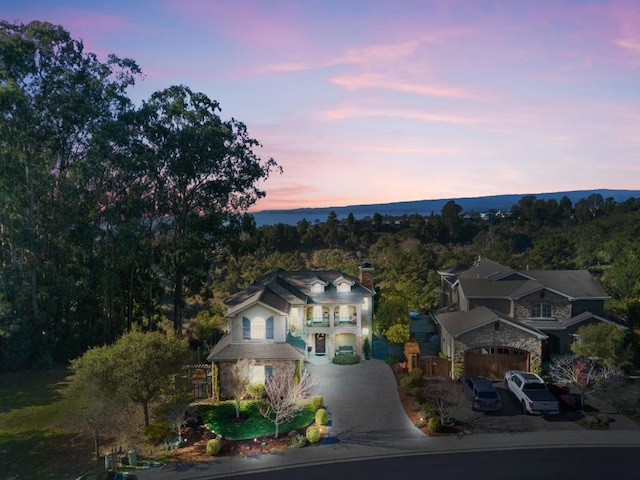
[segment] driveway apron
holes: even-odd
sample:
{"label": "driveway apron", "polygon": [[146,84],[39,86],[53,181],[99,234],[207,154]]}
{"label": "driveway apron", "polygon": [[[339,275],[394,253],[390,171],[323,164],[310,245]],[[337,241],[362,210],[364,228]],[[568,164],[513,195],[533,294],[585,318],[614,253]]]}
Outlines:
{"label": "driveway apron", "polygon": [[324,402],[330,414],[330,427],[328,433],[328,441],[366,445],[382,445],[395,441],[426,436],[413,425],[406,415],[400,401],[393,373],[386,363],[380,360],[369,360],[355,365],[315,364],[307,363],[306,368],[316,383],[313,390],[314,394],[323,396]]}

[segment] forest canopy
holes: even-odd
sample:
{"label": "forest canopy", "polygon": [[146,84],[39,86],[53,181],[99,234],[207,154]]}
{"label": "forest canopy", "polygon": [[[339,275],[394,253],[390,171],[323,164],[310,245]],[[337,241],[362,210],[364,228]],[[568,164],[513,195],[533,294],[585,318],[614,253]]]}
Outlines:
{"label": "forest canopy", "polygon": [[281,170],[275,160],[259,158],[260,143],[249,135],[247,126],[236,120],[223,120],[219,103],[183,85],[166,87],[135,107],[126,93],[143,75],[136,61],[111,55],[102,62],[61,27],[37,21],[24,25],[0,21],[0,341],[0,369],[34,367],[75,358],[91,347],[111,344],[127,331],[169,329],[185,336],[193,348],[210,346],[221,336],[225,297],[246,287],[255,279],[270,269],[336,269],[355,276],[360,263],[367,261],[375,267],[377,333],[391,332],[403,339],[405,318],[399,310],[426,312],[439,306],[439,268],[472,261],[478,254],[519,269],[587,269],[596,276],[612,297],[607,303],[607,315],[627,323],[635,333],[640,325],[640,198],[620,202],[594,194],[574,203],[568,198],[545,200],[525,195],[507,212],[466,212],[452,200],[437,214],[391,217],[378,214],[359,220],[352,214],[340,219],[333,211],[324,222],[299,221],[296,225],[275,224],[258,227],[247,210],[266,194],[257,186]]}

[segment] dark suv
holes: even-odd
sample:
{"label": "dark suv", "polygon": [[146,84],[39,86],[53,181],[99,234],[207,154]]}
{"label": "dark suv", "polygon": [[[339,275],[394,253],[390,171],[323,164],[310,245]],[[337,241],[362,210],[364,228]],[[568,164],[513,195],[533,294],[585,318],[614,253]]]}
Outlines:
{"label": "dark suv", "polygon": [[477,411],[499,411],[501,408],[501,401],[491,381],[483,377],[473,376],[467,376],[462,379],[462,381],[467,398],[469,399],[471,408]]}
{"label": "dark suv", "polygon": [[105,471],[103,472],[99,472],[86,474],[79,477],[75,480],[137,480],[137,476],[131,473],[123,472]]}

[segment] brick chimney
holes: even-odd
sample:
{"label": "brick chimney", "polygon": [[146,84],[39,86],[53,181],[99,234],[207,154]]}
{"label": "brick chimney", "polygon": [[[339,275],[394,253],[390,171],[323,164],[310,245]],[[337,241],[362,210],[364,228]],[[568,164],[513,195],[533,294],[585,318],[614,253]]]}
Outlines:
{"label": "brick chimney", "polygon": [[365,287],[374,290],[374,269],[371,263],[367,262],[363,262],[359,267],[360,273],[360,283]]}

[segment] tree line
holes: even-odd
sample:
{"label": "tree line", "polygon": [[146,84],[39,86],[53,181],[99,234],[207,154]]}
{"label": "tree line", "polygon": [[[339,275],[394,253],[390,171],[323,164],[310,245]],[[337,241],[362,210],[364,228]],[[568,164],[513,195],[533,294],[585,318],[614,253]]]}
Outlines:
{"label": "tree line", "polygon": [[[269,269],[337,269],[357,277],[359,263],[369,260],[376,269],[376,327],[379,334],[406,320],[406,311],[425,312],[439,305],[439,268],[471,261],[479,254],[519,269],[586,268],[599,278],[613,298],[607,304],[608,313],[636,328],[640,321],[640,199],[617,202],[596,193],[573,204],[568,198],[544,200],[524,195],[508,212],[465,212],[452,200],[437,214],[388,217],[377,214],[365,219],[339,218],[332,212],[324,222],[266,225],[258,228],[247,209],[266,193],[256,186],[281,169],[273,159],[262,160],[256,153],[260,146],[240,121],[221,119],[219,103],[184,86],[170,86],[135,106],[126,93],[143,74],[134,60],[112,56],[102,62],[61,27],[37,21],[27,25],[0,23],[0,351],[0,369],[43,365],[75,358],[92,346],[107,345],[134,328],[151,331],[162,327],[186,336],[193,347],[213,344],[222,332],[225,296],[244,288]],[[404,329],[395,326],[394,333],[404,335]]]}
{"label": "tree line", "polygon": [[111,55],[102,62],[61,26],[35,21],[26,25],[0,22],[0,27],[0,334],[2,367],[36,366],[75,357],[90,346],[110,342],[138,324],[152,330],[161,318],[168,318],[177,332],[183,330],[185,293],[198,288],[208,273],[208,262],[217,246],[241,227],[241,214],[265,194],[257,185],[280,168],[273,159],[262,160],[256,153],[260,146],[241,121],[221,119],[219,103],[180,84],[157,92],[136,107],[127,92],[143,75],[135,61]]}

